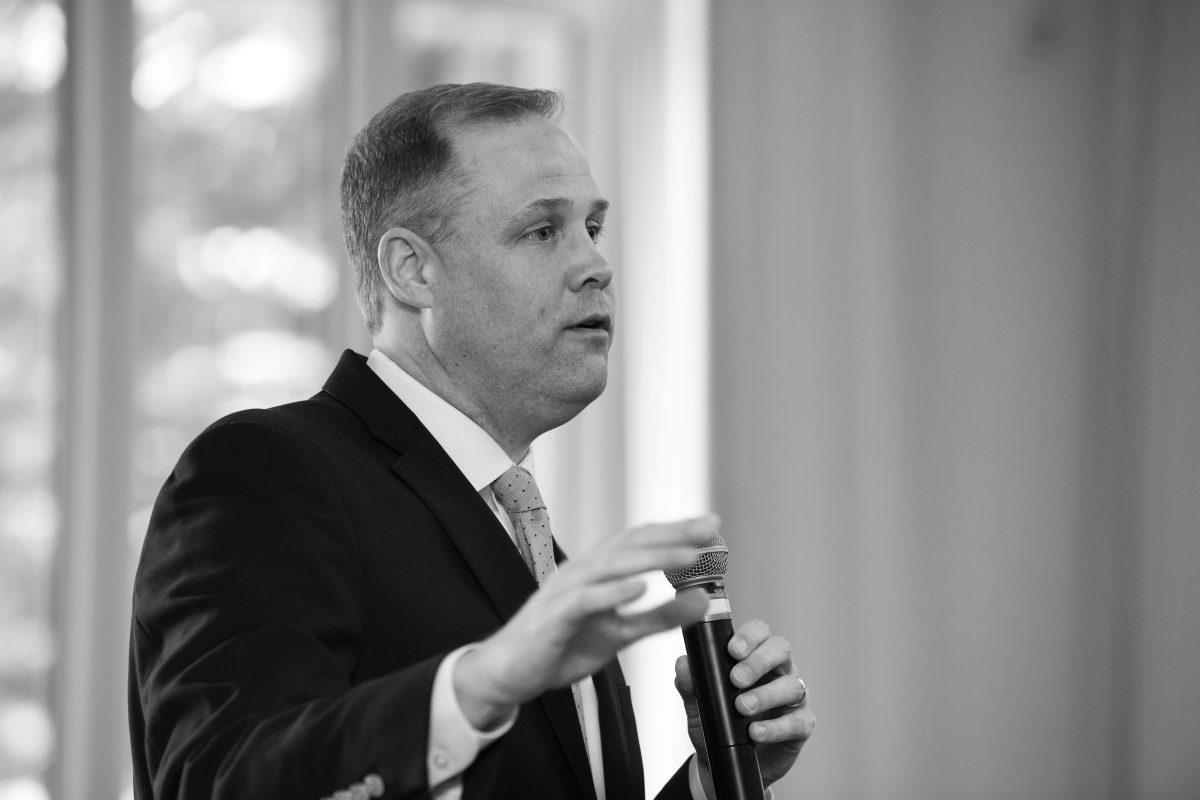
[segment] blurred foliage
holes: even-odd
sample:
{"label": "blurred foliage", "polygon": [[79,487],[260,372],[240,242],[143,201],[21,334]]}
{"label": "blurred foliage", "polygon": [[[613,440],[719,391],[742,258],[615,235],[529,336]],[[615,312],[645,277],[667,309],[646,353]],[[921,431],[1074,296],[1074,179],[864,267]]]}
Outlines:
{"label": "blurred foliage", "polygon": [[4,188],[0,195],[0,643],[0,795],[22,786],[27,797],[38,797],[43,790],[41,777],[54,754],[54,733],[47,707],[50,671],[54,661],[54,638],[50,625],[51,575],[58,531],[58,510],[54,492],[55,432],[54,341],[60,277],[57,247],[56,88],[63,70],[65,50],[63,13],[56,3],[30,0],[0,0],[0,183]]}
{"label": "blurred foliage", "polygon": [[238,408],[275,404],[311,395],[331,366],[333,355],[323,343],[329,308],[336,298],[342,261],[336,210],[336,169],[344,138],[336,88],[336,4],[316,1],[146,0],[140,1],[132,89],[136,107],[136,296],[132,305],[136,335],[131,554],[137,554],[150,504],[186,442],[215,418]]}

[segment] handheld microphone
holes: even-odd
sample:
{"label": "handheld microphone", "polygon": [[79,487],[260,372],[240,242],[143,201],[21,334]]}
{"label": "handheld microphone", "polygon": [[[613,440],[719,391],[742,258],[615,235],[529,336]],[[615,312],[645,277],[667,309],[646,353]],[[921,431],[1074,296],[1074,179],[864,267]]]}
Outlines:
{"label": "handheld microphone", "polygon": [[709,596],[708,609],[701,620],[682,629],[689,664],[695,687],[705,745],[717,800],[764,800],[764,791],[760,769],[749,731],[749,724],[734,707],[735,688],[728,675],[737,662],[728,653],[728,645],[733,635],[730,605],[724,588],[724,576],[728,566],[729,552],[725,540],[717,533],[698,551],[696,561],[685,569],[664,571],[667,579],[678,592],[695,587],[703,589]]}

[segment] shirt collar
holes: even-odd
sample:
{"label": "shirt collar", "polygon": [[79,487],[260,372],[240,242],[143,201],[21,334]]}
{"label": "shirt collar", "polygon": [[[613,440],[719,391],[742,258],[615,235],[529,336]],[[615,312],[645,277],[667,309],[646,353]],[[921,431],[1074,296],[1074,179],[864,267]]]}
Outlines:
{"label": "shirt collar", "polygon": [[[476,490],[483,491],[514,464],[494,439],[465,414],[428,388],[396,364],[380,350],[374,348],[367,357],[367,364],[418,418]],[[519,465],[533,473],[533,458],[531,449]]]}

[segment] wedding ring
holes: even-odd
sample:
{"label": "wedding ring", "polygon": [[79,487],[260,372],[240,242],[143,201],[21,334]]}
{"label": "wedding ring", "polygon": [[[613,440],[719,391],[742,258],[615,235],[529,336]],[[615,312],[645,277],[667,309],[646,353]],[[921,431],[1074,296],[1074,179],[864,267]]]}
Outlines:
{"label": "wedding ring", "polygon": [[808,695],[808,690],[804,680],[798,676],[794,676],[799,683],[800,684],[801,692],[800,698],[795,702],[790,704],[790,707],[801,707],[805,702]]}

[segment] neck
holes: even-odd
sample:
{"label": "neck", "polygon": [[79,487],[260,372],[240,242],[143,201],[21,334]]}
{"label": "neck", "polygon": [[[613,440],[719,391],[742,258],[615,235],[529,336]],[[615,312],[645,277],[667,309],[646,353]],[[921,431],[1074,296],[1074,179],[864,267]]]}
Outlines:
{"label": "neck", "polygon": [[432,352],[426,349],[417,354],[402,346],[376,339],[373,345],[418,382],[456,408],[486,432],[505,452],[514,463],[520,463],[527,455],[532,442],[542,431],[524,430],[483,403],[477,401],[471,392],[454,380]]}

